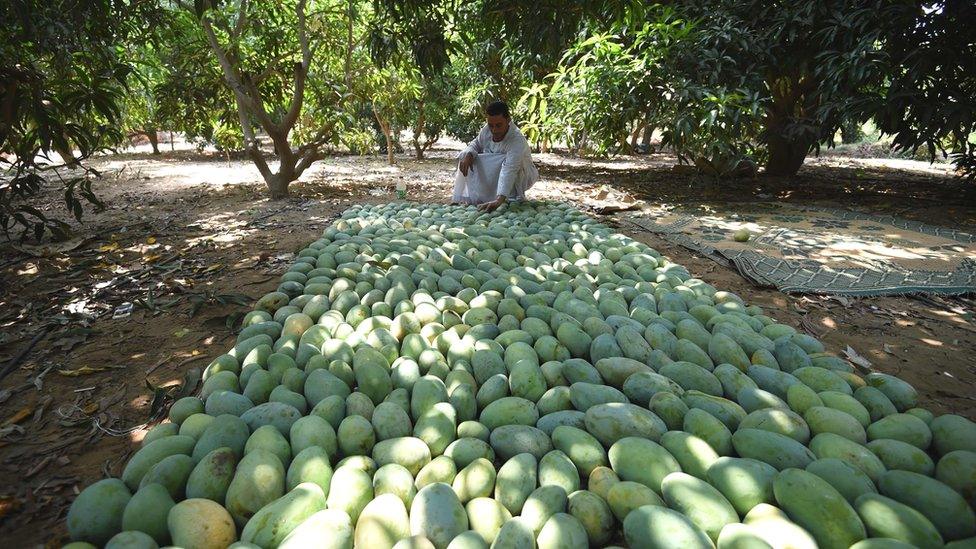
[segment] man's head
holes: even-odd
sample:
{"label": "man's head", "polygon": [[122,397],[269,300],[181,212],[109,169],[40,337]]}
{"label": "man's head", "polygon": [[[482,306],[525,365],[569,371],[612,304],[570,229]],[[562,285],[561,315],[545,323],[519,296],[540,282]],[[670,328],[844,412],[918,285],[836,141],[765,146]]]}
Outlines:
{"label": "man's head", "polygon": [[504,138],[509,128],[511,119],[508,105],[502,101],[494,101],[487,106],[485,110],[487,124],[492,134],[494,140],[499,141]]}

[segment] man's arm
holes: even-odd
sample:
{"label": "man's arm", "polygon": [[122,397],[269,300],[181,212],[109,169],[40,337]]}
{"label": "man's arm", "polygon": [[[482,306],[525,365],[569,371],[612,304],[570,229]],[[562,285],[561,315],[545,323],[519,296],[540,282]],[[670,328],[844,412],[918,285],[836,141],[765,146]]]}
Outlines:
{"label": "man's arm", "polygon": [[460,161],[458,167],[464,176],[468,176],[468,171],[473,163],[476,156],[484,151],[484,147],[482,142],[484,137],[486,126],[480,130],[478,135],[463,149],[459,156]]}

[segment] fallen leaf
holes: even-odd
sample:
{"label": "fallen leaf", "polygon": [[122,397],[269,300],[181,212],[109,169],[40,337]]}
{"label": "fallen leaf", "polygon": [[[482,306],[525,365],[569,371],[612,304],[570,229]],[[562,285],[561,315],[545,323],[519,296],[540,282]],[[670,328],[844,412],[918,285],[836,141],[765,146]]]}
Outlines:
{"label": "fallen leaf", "polygon": [[155,244],[157,241],[158,240],[154,237],[150,237],[146,239],[147,244]]}
{"label": "fallen leaf", "polygon": [[87,242],[93,239],[92,237],[79,237],[65,241],[51,244],[37,245],[15,244],[10,246],[19,251],[35,257],[49,257],[75,250]]}
{"label": "fallen leaf", "polygon": [[883,345],[883,351],[886,353],[891,354],[895,354],[893,349],[889,344],[885,343]]}
{"label": "fallen leaf", "polygon": [[4,422],[4,426],[16,424],[28,417],[33,413],[33,406],[28,406],[21,409],[15,413]]}
{"label": "fallen leaf", "polygon": [[98,248],[98,251],[103,252],[108,252],[118,250],[120,246],[118,242],[111,242],[111,243],[103,245]]}
{"label": "fallen leaf", "polygon": [[866,358],[855,351],[852,347],[848,345],[844,352],[845,355],[849,361],[863,368],[868,369],[872,368],[872,363]]}
{"label": "fallen leaf", "polygon": [[21,502],[10,496],[2,496],[0,499],[0,520],[21,507]]}
{"label": "fallen leaf", "polygon": [[101,366],[97,367],[84,366],[74,369],[59,369],[58,373],[67,377],[76,377],[101,372],[112,369],[120,369],[125,367],[123,366]]}

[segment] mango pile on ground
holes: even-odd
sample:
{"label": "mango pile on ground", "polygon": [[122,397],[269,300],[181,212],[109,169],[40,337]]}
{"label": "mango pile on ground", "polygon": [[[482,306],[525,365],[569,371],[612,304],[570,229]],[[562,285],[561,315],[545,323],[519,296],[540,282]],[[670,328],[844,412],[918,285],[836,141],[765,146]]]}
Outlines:
{"label": "mango pile on ground", "polygon": [[574,548],[620,546],[636,548],[832,548],[976,547],[976,423],[957,415],[936,416],[917,405],[916,390],[895,376],[859,371],[816,340],[770,318],[734,294],[718,290],[656,252],[560,203],[519,203],[489,215],[470,207],[398,203],[352,208],[300,253],[276,291],[263,296],[244,320],[236,345],[207,366],[199,395],[174,402],[167,421],[151,430],[120,476],[90,484],[74,501],[66,518],[72,548],[268,548]]}

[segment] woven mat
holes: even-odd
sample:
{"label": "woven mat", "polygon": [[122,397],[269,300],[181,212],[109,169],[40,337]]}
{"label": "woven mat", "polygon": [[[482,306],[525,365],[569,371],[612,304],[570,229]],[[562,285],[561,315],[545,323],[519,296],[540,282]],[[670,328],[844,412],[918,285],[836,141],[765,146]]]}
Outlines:
{"label": "woven mat", "polygon": [[[785,292],[848,295],[890,295],[914,293],[958,294],[976,292],[976,235],[890,216],[864,214],[847,210],[766,203],[736,204],[718,209],[711,207],[650,207],[623,220],[725,264],[734,265],[742,275],[759,285],[774,287]],[[743,227],[753,234],[748,242],[733,241],[733,233]]]}

